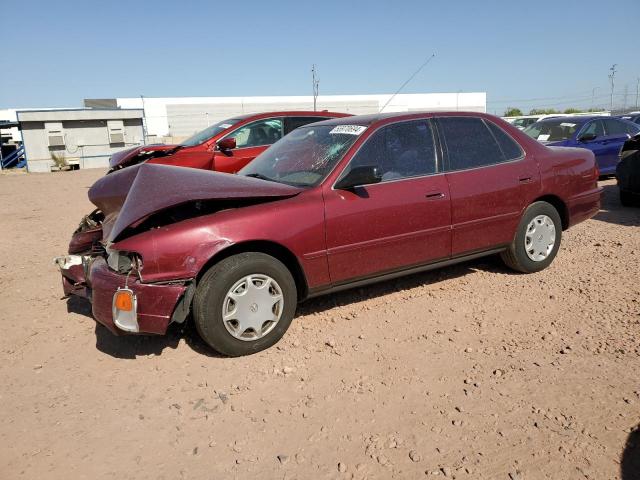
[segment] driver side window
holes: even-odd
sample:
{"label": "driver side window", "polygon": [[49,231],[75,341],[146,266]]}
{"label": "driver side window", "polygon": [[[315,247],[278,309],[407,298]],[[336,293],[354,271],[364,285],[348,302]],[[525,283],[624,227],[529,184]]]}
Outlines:
{"label": "driver side window", "polygon": [[592,134],[598,137],[604,135],[604,128],[601,120],[594,120],[587,125],[580,135],[590,135]]}
{"label": "driver side window", "polygon": [[228,136],[236,139],[236,148],[246,148],[270,145],[282,138],[283,126],[282,119],[274,118],[254,122],[240,128]]}
{"label": "driver side window", "polygon": [[383,182],[388,181],[432,174],[436,172],[435,150],[432,132],[429,124],[423,121],[401,123],[384,127],[373,134],[360,149],[350,163],[349,169],[360,166],[373,166],[377,168]]}

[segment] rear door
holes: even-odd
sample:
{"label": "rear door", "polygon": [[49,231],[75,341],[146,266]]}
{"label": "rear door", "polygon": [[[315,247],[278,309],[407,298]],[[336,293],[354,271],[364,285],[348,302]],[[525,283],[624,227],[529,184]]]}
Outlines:
{"label": "rear door", "polygon": [[383,178],[381,182],[348,190],[337,190],[328,184],[324,189],[326,224],[326,237],[331,280],[335,284],[449,258],[451,246],[450,227],[450,202],[447,182],[437,163],[434,133],[431,123],[425,120],[398,123],[381,128],[370,136],[351,160],[343,173],[356,166],[375,166]]}
{"label": "rear door", "polygon": [[446,174],[451,198],[452,220],[452,256],[458,256],[511,243],[522,211],[538,188],[540,175],[534,159],[525,157],[523,149],[503,130],[491,121],[471,116],[438,117],[437,123],[444,149]]}
{"label": "rear door", "polygon": [[618,155],[624,143],[630,136],[630,131],[629,127],[626,123],[616,119],[610,118],[604,118],[602,121],[604,124],[605,135],[602,139],[602,155],[598,162],[601,173],[614,173],[617,163],[619,159]]}
{"label": "rear door", "polygon": [[279,140],[284,135],[284,120],[278,117],[258,120],[245,125],[229,133],[224,138],[234,137],[236,141],[236,148],[227,152],[215,151],[213,166],[213,170],[230,173],[235,173],[245,166],[272,144]]}

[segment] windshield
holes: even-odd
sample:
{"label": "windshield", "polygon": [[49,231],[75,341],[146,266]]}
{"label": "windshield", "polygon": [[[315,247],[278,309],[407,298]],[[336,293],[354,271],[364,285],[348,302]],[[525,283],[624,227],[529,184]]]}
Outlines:
{"label": "windshield", "polygon": [[235,119],[227,119],[212,125],[183,141],[180,145],[182,146],[189,147],[199,145],[216,135],[233,126],[241,121],[241,119],[233,118]]}
{"label": "windshield", "polygon": [[239,175],[250,176],[292,185],[305,187],[318,185],[331,171],[366,128],[362,126],[352,125],[312,125],[298,128],[277,142],[238,172]]}
{"label": "windshield", "polygon": [[521,118],[514,120],[512,124],[517,127],[524,128],[536,122],[538,120],[535,118]]}
{"label": "windshield", "polygon": [[572,138],[579,126],[579,124],[567,120],[557,119],[549,120],[537,122],[524,129],[523,132],[535,139],[542,142],[549,142],[564,141]]}

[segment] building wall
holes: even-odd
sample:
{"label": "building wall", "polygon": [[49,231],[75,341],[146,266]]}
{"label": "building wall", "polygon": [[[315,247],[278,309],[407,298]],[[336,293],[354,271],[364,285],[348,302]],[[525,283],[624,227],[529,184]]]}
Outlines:
{"label": "building wall", "polygon": [[[237,115],[270,111],[313,110],[313,98],[309,96],[273,96],[269,97],[214,97],[124,98],[115,99],[120,108],[144,108],[147,135],[151,142],[164,137],[184,138],[205,128],[211,124]],[[368,95],[324,95],[318,97],[317,109],[357,114],[377,113],[384,107],[385,112],[395,112],[426,110],[453,110],[486,112],[486,92],[460,92],[456,93],[398,94],[386,105],[392,94]],[[85,105],[90,105],[92,100],[85,100]]]}
{"label": "building wall", "polygon": [[110,155],[123,149],[142,144],[143,137],[142,118],[123,119],[125,143],[110,144],[106,119],[63,120],[62,124],[64,135],[65,145],[61,147],[50,147],[44,121],[21,121],[23,141],[26,151],[29,172],[49,172],[54,164],[52,153],[63,156],[69,162],[78,164],[80,168],[107,168]]}

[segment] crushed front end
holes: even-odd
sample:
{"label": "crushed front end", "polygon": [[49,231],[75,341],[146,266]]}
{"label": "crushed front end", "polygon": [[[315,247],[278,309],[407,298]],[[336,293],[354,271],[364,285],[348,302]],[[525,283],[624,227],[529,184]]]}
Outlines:
{"label": "crushed front end", "polygon": [[96,210],[82,219],[78,228],[72,236],[69,246],[68,254],[55,258],[54,263],[60,268],[64,295],[68,297],[72,295],[88,299],[92,305],[92,312],[95,319],[116,334],[135,333],[164,334],[170,322],[183,322],[188,314],[190,301],[194,290],[189,282],[144,283],[142,275],[143,265],[141,257],[135,254],[106,248],[103,242],[102,223],[104,216],[100,211]]}
{"label": "crushed front end", "polygon": [[143,163],[115,171],[99,179],[88,191],[89,200],[98,208],[83,219],[71,238],[67,255],[56,258],[55,262],[61,271],[64,294],[84,297],[91,301],[94,318],[115,333],[143,333],[164,334],[170,323],[182,323],[187,317],[196,286],[195,282],[200,269],[217,251],[230,243],[228,239],[217,237],[214,226],[209,225],[210,217],[220,212],[298,195],[300,188],[257,179],[189,168]]}

